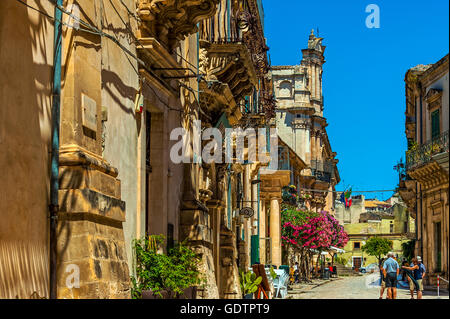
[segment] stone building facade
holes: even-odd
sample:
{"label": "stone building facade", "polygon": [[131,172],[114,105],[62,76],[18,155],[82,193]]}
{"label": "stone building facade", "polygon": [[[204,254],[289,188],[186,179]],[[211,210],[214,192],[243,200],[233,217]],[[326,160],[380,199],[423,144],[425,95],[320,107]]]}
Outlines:
{"label": "stone building facade", "polygon": [[366,199],[364,195],[352,196],[352,206],[346,208],[342,202],[336,202],[336,218],[344,227],[349,236],[349,241],[344,248],[345,252],[339,255],[348,261],[345,266],[356,268],[365,267],[377,262],[376,257],[367,255],[361,249],[368,239],[375,236],[385,238],[393,242],[393,246],[392,251],[398,255],[401,262],[403,253],[402,244],[407,242],[414,238],[415,226],[415,221],[402,201],[399,194],[395,194],[386,201],[381,201],[377,199]]}
{"label": "stone building facade", "polygon": [[396,204],[389,209],[383,212],[380,211],[372,213],[368,216],[364,212],[361,216],[361,220],[357,223],[345,224],[344,228],[350,239],[344,248],[345,252],[339,255],[347,260],[346,267],[353,267],[356,271],[361,267],[366,267],[373,263],[377,263],[377,258],[366,253],[361,249],[368,240],[373,237],[380,237],[390,240],[393,244],[392,250],[398,257],[400,262],[403,258],[403,253],[402,244],[408,242],[414,234],[415,222],[413,218],[409,216],[407,208],[401,204]]}
{"label": "stone building facade", "polygon": [[276,118],[276,125],[280,138],[306,163],[307,167],[292,173],[291,182],[298,190],[305,189],[310,198],[307,202],[308,208],[319,211],[324,210],[334,213],[335,192],[335,185],[341,182],[337,166],[336,152],[332,150],[326,130],[328,125],[323,113],[324,109],[324,102],[322,90],[322,78],[325,47],[322,43],[323,38],[316,37],[312,30],[308,42],[308,47],[302,50],[303,58],[300,65],[290,66],[272,66],[272,80],[277,101]]}
{"label": "stone building facade", "polygon": [[399,191],[411,214],[416,220],[416,254],[422,257],[429,273],[425,284],[436,285],[436,278],[438,274],[448,279],[449,268],[449,154],[449,54],[435,63],[428,65],[419,65],[408,70],[405,76],[406,108],[405,131],[409,149],[406,153],[406,162],[402,167],[400,176]]}
{"label": "stone building facade", "polygon": [[[289,171],[266,170],[267,161],[251,160],[249,154],[256,151],[245,143],[243,162],[224,163],[220,161],[203,162],[200,150],[209,140],[181,140],[188,162],[176,163],[171,157],[171,150],[180,145],[179,137],[171,135],[174,129],[182,127],[190,138],[209,128],[267,129],[275,111],[263,25],[263,10],[261,2],[256,0],[200,0],[196,1],[116,0],[106,1],[66,0],[58,10],[52,2],[28,0],[26,6],[16,1],[0,2],[0,41],[10,44],[0,50],[0,72],[9,75],[0,77],[1,104],[14,106],[0,108],[0,166],[8,172],[0,185],[2,221],[0,225],[0,255],[4,261],[0,266],[0,297],[18,298],[50,297],[54,284],[57,298],[130,298],[130,276],[134,276],[133,240],[152,234],[165,234],[169,245],[184,240],[202,257],[201,270],[207,277],[206,287],[198,292],[200,298],[241,298],[238,270],[267,257],[265,248],[270,246],[270,260],[277,265],[281,262],[280,213],[281,188],[289,183]],[[57,224],[56,241],[49,242],[49,214],[51,173],[50,156],[52,141],[52,91],[55,47],[53,15],[63,10],[60,126]],[[79,269],[80,287],[68,287],[67,278],[74,273],[74,265]],[[268,158],[273,137],[268,134],[259,148]],[[236,149],[236,135],[222,139],[222,145]],[[253,209],[254,215],[247,218],[239,213],[245,206]],[[48,259],[51,245],[56,244],[56,260]],[[51,263],[56,265],[56,279],[51,278]]]}

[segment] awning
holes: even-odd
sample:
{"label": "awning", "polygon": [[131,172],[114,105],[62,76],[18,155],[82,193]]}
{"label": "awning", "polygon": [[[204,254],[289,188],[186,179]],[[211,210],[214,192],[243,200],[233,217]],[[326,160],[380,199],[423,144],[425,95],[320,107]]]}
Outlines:
{"label": "awning", "polygon": [[329,249],[334,251],[338,253],[345,253],[345,250],[332,246],[329,248]]}

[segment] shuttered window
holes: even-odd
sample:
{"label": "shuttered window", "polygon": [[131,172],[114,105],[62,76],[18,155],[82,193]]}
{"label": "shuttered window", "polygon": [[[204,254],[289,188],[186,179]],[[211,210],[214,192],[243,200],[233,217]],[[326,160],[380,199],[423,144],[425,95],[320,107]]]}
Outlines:
{"label": "shuttered window", "polygon": [[434,111],[431,114],[431,123],[432,135],[432,139],[439,137],[440,133],[440,113],[439,109]]}

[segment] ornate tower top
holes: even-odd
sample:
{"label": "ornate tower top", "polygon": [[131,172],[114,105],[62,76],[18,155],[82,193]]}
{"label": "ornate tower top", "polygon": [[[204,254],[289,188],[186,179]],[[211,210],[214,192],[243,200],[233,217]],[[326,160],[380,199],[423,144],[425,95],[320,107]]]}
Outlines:
{"label": "ornate tower top", "polygon": [[326,47],[322,45],[322,42],[323,38],[317,37],[314,35],[314,31],[312,28],[309,38],[308,45],[308,49],[318,51],[322,53],[323,55],[325,48]]}

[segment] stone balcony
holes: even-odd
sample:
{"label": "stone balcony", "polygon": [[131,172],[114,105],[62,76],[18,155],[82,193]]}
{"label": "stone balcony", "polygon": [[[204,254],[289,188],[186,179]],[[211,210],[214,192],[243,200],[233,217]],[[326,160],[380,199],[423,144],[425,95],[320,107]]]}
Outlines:
{"label": "stone balcony", "polygon": [[251,94],[252,90],[257,84],[257,80],[256,73],[250,53],[244,43],[238,41],[222,42],[217,41],[213,43],[206,40],[200,40],[200,72],[204,77],[204,81],[200,81],[200,90],[202,93],[201,99],[208,105],[209,111],[220,113],[225,111],[229,118],[231,126],[237,124],[242,117],[242,113],[239,106],[239,102],[247,95]]}
{"label": "stone balcony", "polygon": [[448,131],[433,139],[428,142],[418,146],[410,150],[406,153],[406,170],[409,176],[420,183],[425,187],[433,187],[431,186],[449,182],[448,172],[449,135]]}
{"label": "stone balcony", "polygon": [[142,22],[140,26],[141,32],[145,36],[153,36],[159,39],[169,50],[173,49],[178,41],[184,40],[185,37],[198,31],[197,23],[204,19],[211,17],[216,13],[217,7],[219,0],[137,0],[136,3],[137,12]]}

